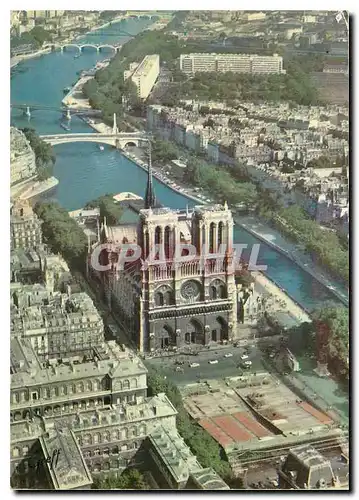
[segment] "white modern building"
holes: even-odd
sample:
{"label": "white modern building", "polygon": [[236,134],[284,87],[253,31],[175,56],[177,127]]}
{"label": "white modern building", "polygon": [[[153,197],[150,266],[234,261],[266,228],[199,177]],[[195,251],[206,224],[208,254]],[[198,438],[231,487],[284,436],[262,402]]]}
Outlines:
{"label": "white modern building", "polygon": [[184,73],[191,74],[198,72],[225,72],[248,73],[284,73],[283,66],[283,58],[275,54],[272,56],[264,56],[252,54],[240,54],[192,53],[190,54],[181,54],[180,59],[180,68]]}
{"label": "white modern building", "polygon": [[133,82],[137,88],[137,94],[140,99],[146,99],[150,93],[154,85],[159,74],[160,66],[160,59],[158,54],[153,54],[151,55],[147,55],[136,69],[131,78]]}

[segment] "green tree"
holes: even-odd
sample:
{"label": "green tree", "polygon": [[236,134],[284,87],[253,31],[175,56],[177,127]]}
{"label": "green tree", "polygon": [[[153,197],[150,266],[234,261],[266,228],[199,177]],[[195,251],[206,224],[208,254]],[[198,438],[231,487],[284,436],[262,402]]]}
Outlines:
{"label": "green tree", "polygon": [[349,367],[347,361],[349,354],[349,331],[350,327],[349,320],[349,313],[347,307],[341,306],[339,307],[328,307],[315,311],[313,315],[313,322],[316,334],[317,344],[317,357],[328,362],[329,369],[338,376],[348,379],[349,375]]}
{"label": "green tree", "polygon": [[25,135],[29,142],[31,147],[35,154],[38,180],[42,181],[45,180],[53,175],[53,169],[56,159],[52,146],[44,141],[39,137],[34,129],[29,128],[25,128],[21,130]]}
{"label": "green tree", "polygon": [[42,221],[42,231],[45,241],[53,253],[59,253],[63,256],[70,266],[81,271],[84,269],[87,247],[87,239],[83,231],[73,218],[70,217],[67,211],[54,202],[38,202],[34,208],[35,212]]}
{"label": "green tree", "polygon": [[200,464],[204,467],[213,467],[218,474],[226,480],[233,477],[231,471],[229,464],[223,455],[220,447],[216,441],[201,427],[189,417],[184,407],[181,394],[178,389],[174,384],[164,377],[161,371],[150,366],[148,366],[149,371],[148,376],[148,394],[151,396],[164,391],[178,412],[177,419],[177,424],[178,430],[184,440],[191,450],[196,456]]}
{"label": "green tree", "polygon": [[115,475],[109,475],[103,478],[95,478],[93,484],[92,489],[103,490],[146,490],[150,489],[149,486],[145,480],[143,474],[139,470],[135,469],[127,469],[118,477]]}
{"label": "green tree", "polygon": [[122,207],[113,199],[114,194],[107,194],[87,203],[85,207],[86,209],[95,208],[99,208],[100,212],[100,216],[102,220],[106,217],[106,221],[108,225],[117,225],[119,222],[123,213]]}

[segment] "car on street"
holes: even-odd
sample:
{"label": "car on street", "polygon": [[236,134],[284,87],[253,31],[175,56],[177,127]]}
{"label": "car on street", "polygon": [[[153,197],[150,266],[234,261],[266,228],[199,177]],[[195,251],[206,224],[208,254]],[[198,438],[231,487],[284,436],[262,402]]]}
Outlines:
{"label": "car on street", "polygon": [[189,367],[192,368],[199,367],[200,365],[199,363],[193,362],[194,363],[189,363]]}
{"label": "car on street", "polygon": [[242,361],[247,359],[250,357],[246,354],[244,354],[240,356],[240,358]]}
{"label": "car on street", "polygon": [[233,356],[233,354],[231,353],[227,353],[223,356],[226,358],[234,357]]}
{"label": "car on street", "polygon": [[252,364],[252,362],[247,360],[247,361],[242,362],[241,365],[242,368],[247,369],[251,368]]}
{"label": "car on street", "polygon": [[214,359],[216,360],[209,360],[209,364],[218,364],[218,360]]}

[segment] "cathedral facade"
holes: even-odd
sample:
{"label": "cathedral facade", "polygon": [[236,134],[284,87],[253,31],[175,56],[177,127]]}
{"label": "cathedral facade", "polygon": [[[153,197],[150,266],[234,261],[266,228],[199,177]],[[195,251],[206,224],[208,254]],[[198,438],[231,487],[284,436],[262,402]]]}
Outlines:
{"label": "cathedral facade", "polygon": [[[152,183],[151,168],[149,164],[149,175],[145,199],[145,208],[141,210],[133,242],[122,236],[121,227],[109,228],[103,223],[100,244],[109,244],[110,250],[102,251],[102,261],[109,269],[96,274],[101,283],[109,306],[140,351],[144,352],[193,344],[207,345],[211,342],[231,340],[235,337],[237,318],[237,308],[236,289],[233,265],[233,218],[227,205],[196,206],[191,210],[176,210],[156,206]],[[112,250],[123,243],[136,243],[142,254],[136,261],[125,263],[123,269],[117,266],[121,250]],[[186,260],[186,245],[193,249]]]}

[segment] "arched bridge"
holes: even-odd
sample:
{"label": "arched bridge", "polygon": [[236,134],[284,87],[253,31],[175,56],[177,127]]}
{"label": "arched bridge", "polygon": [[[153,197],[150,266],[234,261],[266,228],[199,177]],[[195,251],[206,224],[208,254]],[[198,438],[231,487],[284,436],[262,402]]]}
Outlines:
{"label": "arched bridge", "polygon": [[63,45],[55,43],[50,43],[43,46],[43,49],[50,48],[54,51],[57,50],[61,50],[61,52],[68,48],[73,48],[77,49],[80,53],[86,48],[90,48],[94,49],[98,52],[104,49],[111,49],[117,53],[121,48],[121,45],[105,44],[99,44],[83,43],[85,44],[68,43]]}
{"label": "arched bridge", "polygon": [[124,149],[128,146],[139,146],[146,142],[149,140],[148,135],[141,133],[71,133],[66,134],[54,135],[43,135],[39,137],[46,142],[54,146],[59,144],[63,144],[77,142],[85,142],[100,143],[112,145],[119,149]]}

